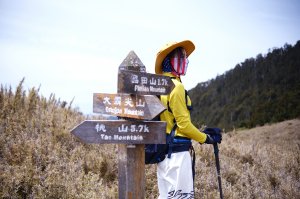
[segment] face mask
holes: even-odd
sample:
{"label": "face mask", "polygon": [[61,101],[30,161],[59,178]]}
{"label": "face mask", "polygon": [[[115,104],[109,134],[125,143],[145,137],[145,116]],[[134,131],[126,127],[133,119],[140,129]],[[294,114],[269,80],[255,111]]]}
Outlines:
{"label": "face mask", "polygon": [[187,58],[185,50],[182,48],[178,48],[174,50],[174,54],[173,52],[172,55],[170,59],[172,67],[174,71],[178,76],[183,75],[185,75],[187,70],[188,63],[189,63]]}

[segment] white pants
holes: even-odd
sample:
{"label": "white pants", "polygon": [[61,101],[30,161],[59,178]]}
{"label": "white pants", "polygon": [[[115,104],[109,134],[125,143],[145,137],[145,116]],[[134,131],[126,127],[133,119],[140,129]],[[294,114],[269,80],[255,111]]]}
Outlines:
{"label": "white pants", "polygon": [[194,198],[194,187],[192,169],[192,162],[191,157],[189,151],[183,151],[185,152],[172,153],[170,158],[166,157],[164,161],[160,162],[157,167],[157,176],[159,192],[159,199],[171,199],[169,198],[176,199],[190,199]]}

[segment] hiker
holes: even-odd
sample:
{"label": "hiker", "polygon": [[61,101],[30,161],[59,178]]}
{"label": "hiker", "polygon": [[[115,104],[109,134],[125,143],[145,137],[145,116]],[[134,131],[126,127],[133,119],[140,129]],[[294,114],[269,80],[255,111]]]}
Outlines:
{"label": "hiker", "polygon": [[167,123],[166,133],[170,136],[173,131],[173,142],[169,146],[167,157],[157,165],[157,175],[159,194],[159,199],[174,198],[180,198],[184,196],[187,198],[194,198],[194,174],[191,155],[189,151],[192,147],[191,139],[192,139],[202,144],[203,143],[213,144],[221,140],[221,138],[208,135],[200,131],[192,124],[190,116],[191,101],[181,81],[180,77],[186,74],[188,65],[189,63],[187,57],[193,52],[195,48],[194,44],[188,40],[170,43],[163,46],[157,54],[155,65],[155,73],[171,77],[175,87],[169,95],[161,95],[160,98],[161,101],[167,109],[160,116],[160,121],[166,121]]}

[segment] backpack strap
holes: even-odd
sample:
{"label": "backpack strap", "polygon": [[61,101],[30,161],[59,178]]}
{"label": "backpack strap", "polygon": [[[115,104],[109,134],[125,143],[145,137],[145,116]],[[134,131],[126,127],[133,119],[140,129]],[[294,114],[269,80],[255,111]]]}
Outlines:
{"label": "backpack strap", "polygon": [[[189,106],[188,103],[188,93],[186,89],[185,91],[185,100],[186,106],[189,111],[192,111],[192,106]],[[168,96],[167,107],[169,112],[173,114],[173,113],[170,107],[169,102],[169,98]],[[173,76],[171,79],[175,79]]]}
{"label": "backpack strap", "polygon": [[166,157],[171,158],[172,151],[173,147],[173,141],[175,136],[175,132],[177,127],[176,120],[169,136],[167,136],[168,152],[168,156]]}

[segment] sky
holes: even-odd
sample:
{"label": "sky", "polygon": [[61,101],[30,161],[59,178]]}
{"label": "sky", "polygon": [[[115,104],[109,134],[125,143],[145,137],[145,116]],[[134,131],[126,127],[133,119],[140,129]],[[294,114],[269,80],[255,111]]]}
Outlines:
{"label": "sky", "polygon": [[187,73],[182,79],[186,89],[192,89],[199,83],[212,79],[232,69],[238,64],[251,57],[255,58],[259,54],[266,54],[274,48],[279,48],[287,44],[295,45],[300,38],[300,1],[296,0],[170,0],[153,0],[149,1],[133,0],[122,1],[108,0],[0,0],[0,84],[15,88],[21,80],[25,78],[23,86],[25,90],[41,87],[39,93],[45,97],[49,97],[51,93],[62,101],[71,102],[74,97],[73,106],[86,114],[92,114],[93,93],[117,93],[118,68],[130,51],[134,51],[146,67],[147,73],[154,73],[154,65],[157,53],[164,44],[175,41],[190,40],[195,44],[196,48],[189,58],[189,65]]}

